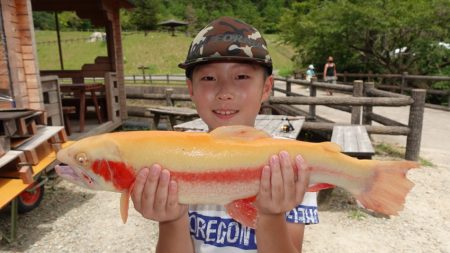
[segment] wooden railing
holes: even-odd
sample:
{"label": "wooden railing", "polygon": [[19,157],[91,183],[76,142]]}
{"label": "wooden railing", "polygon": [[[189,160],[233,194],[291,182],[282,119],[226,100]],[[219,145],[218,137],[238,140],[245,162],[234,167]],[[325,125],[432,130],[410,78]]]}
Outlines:
{"label": "wooden railing", "polygon": [[[354,80],[361,80],[369,82],[375,82],[375,86],[380,89],[402,94],[408,93],[415,88],[411,88],[411,82],[425,82],[432,83],[440,81],[450,81],[450,76],[438,76],[412,75],[407,72],[403,72],[402,74],[385,74],[363,73],[352,73],[345,72],[341,73],[337,73],[338,78],[340,82],[345,83],[351,84]],[[427,88],[427,94],[444,97],[447,101],[447,107],[437,105],[429,103],[426,104],[427,107],[438,109],[450,110],[450,89],[443,90],[441,89],[437,89]],[[323,73],[319,73],[318,76],[321,77]]]}
{"label": "wooden railing", "polygon": [[[405,158],[409,160],[417,160],[419,155],[426,90],[422,89],[412,89],[410,96],[380,90],[376,88],[373,82],[364,82],[360,80],[354,81],[352,86],[340,84],[332,84],[319,82],[314,79],[310,82],[303,80],[294,79],[276,78],[278,82],[285,82],[285,89],[275,87],[274,90],[285,94],[285,97],[273,96],[269,100],[270,104],[276,106],[277,110],[282,111],[287,114],[296,115],[303,115],[307,117],[307,121],[302,127],[306,129],[328,131],[332,130],[334,123],[326,118],[321,117],[316,114],[316,105],[322,105],[346,112],[351,113],[351,119],[349,124],[359,124],[364,125],[369,133],[374,134],[403,135],[407,135],[407,140]],[[410,106],[408,126],[399,122],[373,112],[374,106]],[[335,96],[329,97],[317,97],[317,89],[324,89],[352,93],[352,97]],[[309,87],[309,97],[304,95],[292,92],[292,85],[303,85]],[[308,112],[291,105],[309,105]],[[378,122],[382,126],[374,126],[371,122]]]}

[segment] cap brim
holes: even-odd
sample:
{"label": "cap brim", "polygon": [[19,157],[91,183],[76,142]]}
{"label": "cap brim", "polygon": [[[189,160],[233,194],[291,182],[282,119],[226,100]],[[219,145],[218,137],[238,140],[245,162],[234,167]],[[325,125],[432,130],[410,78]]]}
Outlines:
{"label": "cap brim", "polygon": [[269,74],[273,74],[272,73],[273,66],[271,60],[270,62],[264,61],[266,60],[252,58],[244,57],[239,57],[235,56],[237,57],[205,57],[194,61],[186,62],[178,64],[178,68],[179,67],[183,69],[187,69],[195,66],[196,65],[208,62],[238,62],[255,63],[259,64],[269,69]]}

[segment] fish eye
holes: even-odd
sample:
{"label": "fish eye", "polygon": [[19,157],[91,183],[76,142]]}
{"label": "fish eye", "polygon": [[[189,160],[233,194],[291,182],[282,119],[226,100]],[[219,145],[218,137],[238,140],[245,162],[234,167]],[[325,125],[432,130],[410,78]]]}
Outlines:
{"label": "fish eye", "polygon": [[75,159],[78,164],[82,165],[86,165],[88,161],[87,157],[85,153],[80,153],[76,155]]}

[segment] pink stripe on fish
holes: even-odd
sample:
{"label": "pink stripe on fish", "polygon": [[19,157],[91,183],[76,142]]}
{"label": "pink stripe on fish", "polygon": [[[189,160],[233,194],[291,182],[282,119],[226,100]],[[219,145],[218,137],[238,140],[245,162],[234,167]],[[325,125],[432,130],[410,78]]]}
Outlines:
{"label": "pink stripe on fish", "polygon": [[258,180],[261,178],[262,166],[261,167],[251,168],[229,169],[224,171],[216,172],[177,172],[171,171],[171,178],[175,180],[180,180],[192,182],[209,182],[213,181],[222,182],[241,182],[253,180]]}

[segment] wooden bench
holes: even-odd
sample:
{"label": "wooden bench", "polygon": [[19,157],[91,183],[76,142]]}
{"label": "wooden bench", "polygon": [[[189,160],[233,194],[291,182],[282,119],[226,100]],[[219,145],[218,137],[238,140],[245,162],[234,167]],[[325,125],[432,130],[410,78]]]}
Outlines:
{"label": "wooden bench", "polygon": [[194,117],[198,117],[198,112],[194,109],[184,107],[164,106],[160,106],[158,107],[154,107],[146,109],[153,114],[153,125],[152,129],[157,129],[158,127],[161,116],[169,118],[168,119],[168,130],[173,130],[173,126],[175,126],[177,118],[184,121],[188,121],[193,119]]}
{"label": "wooden bench", "polygon": [[368,134],[366,128],[360,125],[335,125],[333,129],[331,141],[341,146],[342,150],[342,153],[361,159],[371,159],[375,152]]}
{"label": "wooden bench", "polygon": [[[341,146],[341,152],[350,156],[360,159],[371,159],[375,152],[366,129],[364,126],[358,125],[335,125],[333,129],[331,141]],[[326,189],[320,191],[318,195],[318,203],[321,204],[327,203],[329,199],[334,188]]]}

